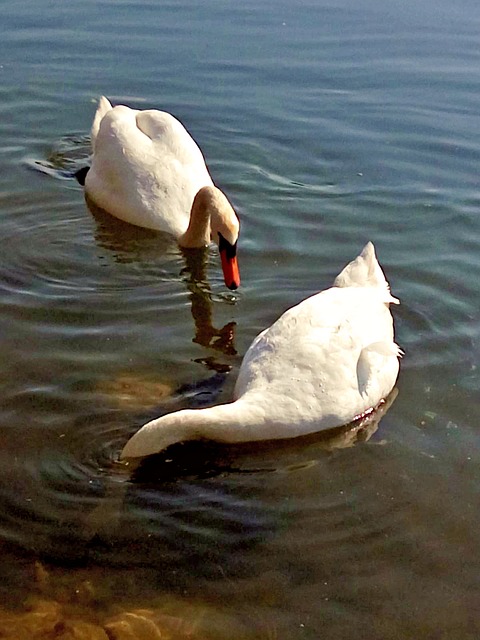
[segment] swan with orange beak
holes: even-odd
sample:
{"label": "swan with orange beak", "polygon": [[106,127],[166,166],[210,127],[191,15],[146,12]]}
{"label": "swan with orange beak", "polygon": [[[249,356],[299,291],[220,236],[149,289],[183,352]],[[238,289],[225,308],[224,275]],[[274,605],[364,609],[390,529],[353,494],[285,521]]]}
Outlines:
{"label": "swan with orange beak", "polygon": [[92,154],[91,167],[82,169],[75,174],[80,183],[84,185],[86,198],[108,213],[126,222],[142,227],[171,233],[177,240],[179,245],[186,248],[204,247],[212,241],[218,243],[225,284],[230,289],[238,288],[240,281],[236,250],[239,232],[239,220],[231,204],[223,192],[214,185],[201,150],[182,124],[171,113],[155,110],[135,110],[123,105],[114,106],[103,96],[99,102],[91,130]]}

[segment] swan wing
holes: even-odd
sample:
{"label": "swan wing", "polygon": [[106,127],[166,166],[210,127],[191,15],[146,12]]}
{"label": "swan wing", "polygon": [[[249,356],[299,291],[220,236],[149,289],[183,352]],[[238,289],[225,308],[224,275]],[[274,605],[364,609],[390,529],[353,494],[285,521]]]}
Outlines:
{"label": "swan wing", "polygon": [[392,341],[382,340],[370,344],[363,348],[360,352],[357,363],[357,377],[359,393],[363,396],[367,396],[373,392],[375,386],[384,376],[385,368],[388,371],[391,366],[398,367],[398,359],[404,354],[397,344]]}
{"label": "swan wing", "polygon": [[312,421],[323,429],[346,424],[358,415],[378,404],[392,389],[398,373],[398,348],[393,341],[393,319],[380,291],[371,287],[340,288],[334,287],[311,297],[286,312],[272,326],[257,337],[244,357],[235,388],[235,398],[255,396],[257,402],[264,403],[273,419],[302,422],[310,430]]}

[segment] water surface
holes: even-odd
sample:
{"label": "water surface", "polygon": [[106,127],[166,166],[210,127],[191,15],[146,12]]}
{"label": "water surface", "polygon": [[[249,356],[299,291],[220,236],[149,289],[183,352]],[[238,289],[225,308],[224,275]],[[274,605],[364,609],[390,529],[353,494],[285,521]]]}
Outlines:
{"label": "water surface", "polygon": [[[6,607],[18,607],[35,587],[31,566],[40,560],[57,582],[89,579],[102,595],[94,616],[107,616],[117,604],[125,609],[172,606],[178,616],[203,611],[197,632],[207,638],[477,638],[478,631],[479,349],[478,315],[480,250],[478,170],[480,160],[478,6],[474,3],[309,2],[150,2],[139,0],[66,3],[5,1],[2,5],[0,52],[0,292],[1,377],[0,414],[0,542],[2,549],[0,591]],[[324,287],[371,239],[401,307],[394,309],[397,340],[405,352],[395,399],[379,423],[344,436],[236,449],[185,447],[152,462],[135,475],[116,459],[127,437],[146,419],[177,408],[229,400],[242,355],[255,335],[291,305]],[[86,208],[81,188],[70,175],[89,155],[88,135],[96,101],[101,94],[134,107],[167,109],[181,119],[203,149],[214,181],[225,190],[241,216],[241,289],[234,294],[224,289],[216,248],[186,255],[167,237],[120,223]]]}

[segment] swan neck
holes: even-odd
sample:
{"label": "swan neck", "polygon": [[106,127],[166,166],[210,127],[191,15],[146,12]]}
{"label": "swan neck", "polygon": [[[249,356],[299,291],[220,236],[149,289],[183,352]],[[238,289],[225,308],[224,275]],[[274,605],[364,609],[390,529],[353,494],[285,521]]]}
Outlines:
{"label": "swan neck", "polygon": [[211,214],[208,206],[208,202],[200,190],[197,194],[194,199],[191,210],[188,228],[185,232],[179,239],[179,244],[186,248],[195,248],[207,246],[210,242],[211,234]]}
{"label": "swan neck", "polygon": [[240,400],[234,402],[203,409],[184,410],[163,416],[143,426],[127,443],[122,453],[122,458],[132,458],[141,457],[159,452],[171,445],[183,441],[201,439],[208,439],[226,443],[231,443],[259,439],[256,427],[260,421],[256,409]]}
{"label": "swan neck", "polygon": [[213,406],[209,408],[201,409],[184,410],[164,418],[172,417],[172,431],[178,430],[176,436],[181,435],[185,439],[209,439],[221,442],[232,443],[244,439],[245,430],[250,426],[257,423],[257,417],[251,407],[240,399],[234,402]]}

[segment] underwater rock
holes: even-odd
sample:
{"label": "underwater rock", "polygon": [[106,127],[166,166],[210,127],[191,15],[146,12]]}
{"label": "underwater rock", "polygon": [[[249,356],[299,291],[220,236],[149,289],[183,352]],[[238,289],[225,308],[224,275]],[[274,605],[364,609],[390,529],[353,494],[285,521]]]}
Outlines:
{"label": "underwater rock", "polygon": [[80,621],[66,622],[65,627],[62,633],[54,638],[61,640],[110,640],[110,639],[105,630],[101,627],[87,622]]}
{"label": "underwater rock", "polygon": [[105,623],[105,628],[108,634],[110,640],[185,640],[195,638],[199,640],[199,636],[195,634],[197,629],[198,623],[203,616],[200,616],[197,624],[184,620],[179,617],[165,614],[158,611],[147,609],[137,609],[119,614]]}
{"label": "underwater rock", "polygon": [[[34,593],[27,598],[20,609],[9,610],[0,606],[0,640],[94,640],[200,640],[199,627],[204,617],[204,610],[173,601],[167,596],[158,603],[158,608],[124,608],[112,599],[112,592],[117,586],[116,578],[110,585],[94,580],[94,572],[81,571],[60,575],[37,560],[32,567]],[[98,573],[104,574],[99,568]]]}
{"label": "underwater rock", "polygon": [[27,604],[24,611],[19,613],[15,612],[0,611],[0,637],[3,640],[33,640],[46,637],[58,638],[57,630],[63,629],[63,619],[61,611],[61,605],[58,603],[41,599],[32,599]]}
{"label": "underwater rock", "polygon": [[172,386],[166,383],[124,373],[113,379],[104,381],[98,384],[96,388],[97,392],[107,396],[108,400],[118,408],[122,410],[136,411],[148,409],[156,406],[162,401],[172,395],[173,391]]}
{"label": "underwater rock", "polygon": [[0,639],[5,640],[38,640],[46,638],[51,638],[57,640],[110,640],[106,632],[101,626],[79,620],[67,620],[62,609],[62,605],[52,600],[47,600],[32,598],[27,603],[23,612],[8,612],[0,610]]}
{"label": "underwater rock", "polygon": [[120,614],[104,625],[111,640],[160,640],[164,637],[152,618],[153,612],[145,610],[139,610]]}

